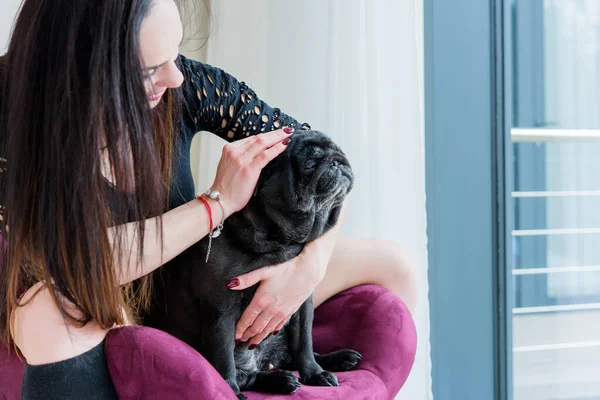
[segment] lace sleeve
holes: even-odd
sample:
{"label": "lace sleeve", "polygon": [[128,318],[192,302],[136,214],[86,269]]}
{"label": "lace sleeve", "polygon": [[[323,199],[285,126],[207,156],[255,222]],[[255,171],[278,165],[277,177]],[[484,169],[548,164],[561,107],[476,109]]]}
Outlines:
{"label": "lace sleeve", "polygon": [[194,133],[204,130],[209,131],[228,141],[238,140],[248,136],[289,126],[298,129],[310,129],[309,124],[299,122],[293,118],[283,113],[277,108],[273,108],[259,99],[254,91],[246,85],[220,69],[180,56],[178,60],[185,79],[183,86],[183,95],[184,99],[183,112],[184,123]]}

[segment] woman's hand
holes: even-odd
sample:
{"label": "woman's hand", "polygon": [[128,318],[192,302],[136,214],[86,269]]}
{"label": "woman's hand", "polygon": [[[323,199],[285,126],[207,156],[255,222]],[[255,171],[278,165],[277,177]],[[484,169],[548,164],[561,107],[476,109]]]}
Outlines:
{"label": "woman's hand", "polygon": [[225,145],[223,149],[223,153],[218,166],[215,180],[211,188],[220,192],[223,201],[227,208],[225,218],[243,208],[248,202],[253,194],[262,169],[272,160],[284,151],[289,143],[290,136],[293,132],[293,128],[284,128],[284,129],[256,135]]}
{"label": "woman's hand", "polygon": [[317,239],[305,244],[304,248],[299,256],[279,265],[262,268],[238,277],[227,282],[227,287],[233,290],[242,290],[261,282],[251,301],[238,322],[235,335],[236,340],[244,342],[251,338],[249,346],[256,346],[272,331],[275,335],[314,291],[316,287],[325,277],[342,221],[345,215],[346,205],[344,204],[338,222],[334,228]]}
{"label": "woman's hand", "polygon": [[272,331],[275,335],[313,292],[316,286],[324,278],[324,269],[314,252],[303,252],[299,256],[284,263],[274,266],[264,267],[241,276],[228,282],[227,287],[233,290],[242,290],[261,282],[251,302],[246,309],[238,322],[235,335],[236,341],[245,342],[251,339],[248,348],[252,349],[262,341]]}

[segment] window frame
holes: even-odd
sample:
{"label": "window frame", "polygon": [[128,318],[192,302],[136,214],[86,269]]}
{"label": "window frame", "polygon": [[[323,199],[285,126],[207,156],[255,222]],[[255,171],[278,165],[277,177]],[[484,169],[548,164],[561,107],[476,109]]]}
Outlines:
{"label": "window frame", "polygon": [[426,196],[429,269],[429,293],[431,326],[432,391],[435,400],[474,399],[512,400],[512,296],[511,255],[511,208],[512,166],[506,160],[512,160],[512,144],[510,139],[511,113],[511,42],[504,39],[511,28],[509,0],[491,0],[485,1],[457,0],[450,2],[435,0],[424,0],[424,37]]}

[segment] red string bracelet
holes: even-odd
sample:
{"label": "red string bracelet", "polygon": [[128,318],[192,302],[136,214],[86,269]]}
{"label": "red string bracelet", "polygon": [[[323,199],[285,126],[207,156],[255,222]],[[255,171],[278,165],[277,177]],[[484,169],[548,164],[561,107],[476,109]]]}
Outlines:
{"label": "red string bracelet", "polygon": [[203,202],[207,210],[209,216],[209,220],[210,228],[209,235],[213,230],[213,226],[212,211],[210,206],[208,202],[200,195],[200,196],[196,197]]}

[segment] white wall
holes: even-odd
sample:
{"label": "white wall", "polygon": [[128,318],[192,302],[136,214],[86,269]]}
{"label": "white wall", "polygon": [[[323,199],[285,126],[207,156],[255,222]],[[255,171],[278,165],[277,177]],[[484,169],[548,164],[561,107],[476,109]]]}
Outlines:
{"label": "white wall", "polygon": [[6,45],[7,47],[10,32],[16,13],[21,3],[21,0],[0,0],[0,56],[6,52]]}

